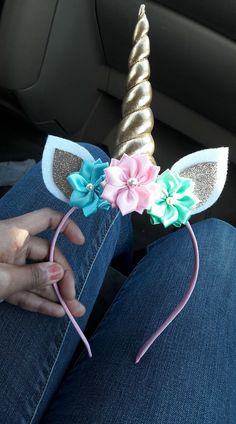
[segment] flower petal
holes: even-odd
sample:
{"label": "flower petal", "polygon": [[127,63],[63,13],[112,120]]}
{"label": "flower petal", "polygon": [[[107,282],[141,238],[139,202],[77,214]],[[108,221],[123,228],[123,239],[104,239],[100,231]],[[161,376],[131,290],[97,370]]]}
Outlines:
{"label": "flower petal", "polygon": [[93,165],[94,165],[91,174],[91,182],[95,185],[99,184],[99,182],[105,178],[104,170],[109,166],[108,162],[104,163],[100,160],[102,159],[97,159],[99,160],[95,161]]}
{"label": "flower petal", "polygon": [[126,180],[132,177],[136,177],[137,173],[137,163],[135,159],[135,157],[129,156],[126,154],[124,154],[120,160],[119,163],[119,167],[124,171],[126,178]]}
{"label": "flower petal", "polygon": [[146,184],[155,181],[160,169],[160,167],[155,166],[151,163],[149,158],[147,154],[140,154],[142,155],[138,155],[134,156],[135,159],[137,163],[137,174],[136,176],[140,184]]}
{"label": "flower petal", "polygon": [[147,171],[152,164],[151,163],[147,154],[138,154],[133,156],[133,157],[136,161],[137,165],[137,175],[136,175],[139,179],[143,176],[144,176]]}
{"label": "flower petal", "polygon": [[179,187],[179,182],[175,175],[168,169],[167,170],[163,172],[160,176],[157,177],[157,183],[160,184],[161,187],[164,186],[169,195],[173,194]]}
{"label": "flower petal", "polygon": [[150,221],[152,225],[154,225],[162,223],[162,220],[158,217],[154,215],[150,215]]}
{"label": "flower petal", "polygon": [[93,197],[93,193],[88,191],[85,193],[79,192],[75,190],[74,190],[71,195],[70,200],[70,205],[72,206],[76,206],[82,208],[84,207],[92,201]]}
{"label": "flower petal", "polygon": [[151,215],[155,217],[162,218],[164,216],[166,209],[166,202],[164,201],[162,201],[158,203],[156,201],[151,207],[151,209],[147,212]]}
{"label": "flower petal", "polygon": [[197,204],[195,196],[193,197],[192,195],[191,197],[187,195],[183,196],[179,198],[177,198],[176,205],[181,205],[191,210],[193,207],[194,206]]}
{"label": "flower petal", "polygon": [[110,164],[110,166],[118,166],[120,161],[117,159],[112,158]]}
{"label": "flower petal", "polygon": [[178,194],[182,194],[186,192],[186,190],[187,190],[191,189],[189,190],[193,191],[194,185],[192,180],[187,178],[179,178],[179,179],[181,183],[181,184],[178,189],[177,192]]}
{"label": "flower petal", "polygon": [[79,172],[74,172],[67,176],[67,180],[74,190],[85,192],[87,192],[87,188],[86,187],[88,183],[84,178]]}
{"label": "flower petal", "polygon": [[85,206],[83,208],[83,212],[86,217],[90,216],[91,215],[96,212],[97,212],[98,196],[94,193],[93,197],[92,197],[90,202]]}
{"label": "flower petal", "polygon": [[152,182],[143,186],[151,193],[153,200],[153,202],[160,199],[165,198],[167,198],[166,197],[161,190],[160,186],[155,182]]}
{"label": "flower petal", "polygon": [[95,192],[100,195],[101,194],[103,190],[103,186],[102,184],[105,177],[105,175],[101,176],[100,178],[98,178],[94,184]]}
{"label": "flower petal", "polygon": [[120,167],[116,166],[111,166],[113,167],[109,167],[104,170],[106,178],[106,183],[110,184],[116,187],[122,187],[126,186],[127,178],[124,172]]}
{"label": "flower petal", "polygon": [[178,226],[182,224],[185,224],[190,217],[191,215],[191,210],[183,205],[181,204],[177,204],[175,205],[177,212],[178,210],[178,219],[175,225]]}
{"label": "flower petal", "polygon": [[82,164],[81,168],[79,172],[82,177],[84,177],[84,178],[88,183],[91,182],[91,175],[93,168],[93,164],[94,162],[86,160],[84,160]]}
{"label": "flower petal", "polygon": [[163,225],[164,225],[166,229],[169,226],[174,224],[178,219],[178,212],[177,208],[173,205],[167,205],[164,216],[162,218]]}
{"label": "flower petal", "polygon": [[136,210],[138,203],[138,196],[136,192],[133,190],[128,188],[126,189],[121,190],[117,197],[116,202],[116,203],[120,210],[123,216],[124,215],[125,215],[132,212]]}
{"label": "flower petal", "polygon": [[149,209],[151,206],[153,198],[152,192],[148,190],[145,186],[138,186],[134,188],[134,191],[137,193],[138,197],[138,208],[145,209]]}
{"label": "flower petal", "polygon": [[158,174],[160,170],[160,167],[158,166],[150,166],[150,167],[147,171],[145,176],[140,179],[140,183],[141,182],[144,184],[148,184],[156,181]]}
{"label": "flower petal", "polygon": [[117,188],[109,184],[106,184],[102,193],[100,196],[103,199],[108,201],[108,202],[116,204],[116,200],[117,196],[121,189],[119,188]]}

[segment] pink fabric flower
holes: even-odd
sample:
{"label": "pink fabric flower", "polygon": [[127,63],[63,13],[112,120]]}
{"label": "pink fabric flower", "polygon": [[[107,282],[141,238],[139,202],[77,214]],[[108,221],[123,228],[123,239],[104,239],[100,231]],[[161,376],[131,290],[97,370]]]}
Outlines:
{"label": "pink fabric flower", "polygon": [[149,209],[156,198],[158,194],[158,186],[155,182],[157,176],[160,168],[151,164],[147,154],[129,156],[124,154],[120,160],[112,159],[109,167],[103,170],[106,177],[104,182],[102,183],[104,190],[101,197],[111,203],[113,207],[117,207],[121,210],[122,216],[135,211],[142,214],[145,209]]}

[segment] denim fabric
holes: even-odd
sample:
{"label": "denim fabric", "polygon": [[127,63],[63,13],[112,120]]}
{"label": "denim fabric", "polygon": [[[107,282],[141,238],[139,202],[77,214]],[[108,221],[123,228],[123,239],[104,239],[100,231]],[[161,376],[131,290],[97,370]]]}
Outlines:
{"label": "denim fabric", "polygon": [[154,344],[138,365],[134,364],[135,356],[140,346],[161,323],[174,308],[186,289],[190,279],[193,266],[193,253],[191,247],[191,242],[186,229],[179,230],[161,239],[150,246],[148,252],[128,278],[92,339],[93,357],[90,361],[84,353],[78,363],[68,374],[41,422],[43,424],[213,424],[232,424],[236,422],[236,262],[235,258],[236,246],[236,229],[221,221],[212,219],[193,225],[200,247],[200,272],[198,282],[192,297],[183,311]]}
{"label": "denim fabric", "polygon": [[[79,337],[67,318],[57,319],[38,314],[25,311],[6,303],[0,303],[0,423],[11,424],[22,424],[37,423],[66,371],[79,343]],[[72,217],[81,228],[86,238],[86,243],[83,247],[73,245],[61,235],[57,244],[68,259],[75,273],[77,297],[86,305],[87,310],[85,316],[79,319],[80,326],[84,329],[101,286],[109,263],[115,254],[130,252],[130,219],[121,217],[120,213],[115,209],[108,211],[101,211],[89,218],[85,218],[81,211],[76,211]],[[68,205],[54,198],[46,189],[42,180],[40,163],[0,200],[0,219],[16,216],[44,207],[49,207],[64,212],[68,211]],[[108,159],[105,153],[96,147],[85,145],[95,157],[107,161]],[[51,240],[53,234],[50,230],[41,235]]]}
{"label": "denim fabric", "polygon": [[[159,338],[137,366],[133,362],[140,346],[174,308],[186,289],[192,272],[193,258],[190,240],[184,228],[157,241],[150,246],[146,255],[131,274],[91,340],[93,358],[89,359],[85,351],[72,371],[66,371],[78,344],[78,337],[66,318],[57,319],[24,311],[7,303],[0,304],[0,423],[13,424],[77,424],[201,424],[233,424],[236,420],[236,300],[235,270],[236,232],[233,227],[218,220],[209,220],[193,225],[200,248],[200,273],[198,283],[192,297],[183,312]],[[87,307],[86,315],[78,321],[84,328],[111,259],[117,252],[121,254],[130,250],[130,221],[121,217],[116,210],[108,212],[102,211],[86,220],[79,211],[71,217],[80,225],[88,240],[83,247],[76,247],[61,236],[58,244],[70,262],[75,272],[77,295]],[[54,198],[44,189],[39,164],[10,191],[0,202],[0,219],[15,216],[36,209],[48,206],[64,212],[68,210],[67,206]],[[90,150],[94,156],[107,160],[105,154],[91,145]],[[43,237],[52,238],[51,232],[44,232]]]}

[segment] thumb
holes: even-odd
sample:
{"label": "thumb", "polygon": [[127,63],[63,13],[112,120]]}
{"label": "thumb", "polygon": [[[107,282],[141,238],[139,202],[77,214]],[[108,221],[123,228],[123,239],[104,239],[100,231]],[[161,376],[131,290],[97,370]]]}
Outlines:
{"label": "thumb", "polygon": [[18,291],[25,290],[39,289],[48,284],[52,284],[58,281],[63,278],[64,272],[62,266],[56,263],[48,262],[43,262],[45,263],[40,263],[21,266],[18,266],[6,264],[0,264],[0,298],[3,299],[7,298],[10,295]]}

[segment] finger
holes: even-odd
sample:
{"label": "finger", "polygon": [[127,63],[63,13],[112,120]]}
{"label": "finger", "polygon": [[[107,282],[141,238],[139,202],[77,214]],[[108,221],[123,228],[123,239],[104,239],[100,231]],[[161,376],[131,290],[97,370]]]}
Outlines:
{"label": "finger", "polygon": [[83,316],[86,311],[86,309],[83,304],[82,304],[76,299],[74,299],[70,301],[65,301],[65,302],[73,316],[79,317]]}
{"label": "finger", "polygon": [[27,246],[27,251],[26,255],[27,259],[29,259],[33,261],[45,261],[48,259],[50,246],[50,241],[40,238],[41,237],[31,236]]}
{"label": "finger", "polygon": [[50,300],[54,302],[59,303],[59,301],[55,291],[53,287],[54,286],[47,286],[42,289],[34,289],[30,291],[34,293],[35,293],[44,298]]}
{"label": "finger", "polygon": [[14,294],[8,297],[6,301],[11,304],[13,304],[21,308],[32,312],[36,312],[47,315],[55,317],[63,317],[65,314],[63,307],[61,305],[44,298],[43,298],[36,294],[27,291],[23,291]]}
{"label": "finger", "polygon": [[[6,300],[7,303],[13,304],[26,310],[33,312],[37,312],[48,315],[56,317],[61,317],[65,315],[63,307],[59,304],[44,298],[39,295],[38,294],[26,291],[22,291],[9,296]],[[81,317],[85,312],[85,307],[81,303],[74,299],[73,301],[67,302],[67,306],[72,314],[77,317]]]}
{"label": "finger", "polygon": [[[66,270],[65,270],[63,278],[60,281],[58,285],[60,292],[62,296],[65,301],[69,301],[74,300],[76,296],[75,283],[74,275],[71,269],[70,268]],[[59,261],[59,259],[56,259],[56,261]]]}
{"label": "finger", "polygon": [[[52,209],[48,208],[43,208],[12,219],[7,221],[14,221],[19,228],[23,228],[28,231],[31,235],[35,235],[49,228],[55,230],[58,226],[60,222],[64,215]],[[85,240],[83,235],[81,231],[77,225],[70,219],[68,219],[61,230],[70,241],[76,244],[83,244]]]}
{"label": "finger", "polygon": [[[81,316],[85,313],[85,309],[84,305],[80,303],[77,299],[69,300],[69,301],[65,299],[64,300],[69,309],[72,314],[72,315],[80,317]],[[41,290],[34,290],[30,292],[32,292],[43,298],[44,298],[53,302],[60,303],[54,290],[53,287],[48,286]]]}
{"label": "finger", "polygon": [[[73,272],[68,262],[64,256],[57,247],[55,248],[54,261],[62,266],[64,270],[64,275],[61,281],[59,286],[60,292],[62,296],[65,300],[72,300],[76,297],[75,286],[75,280]],[[33,260],[44,260],[48,257],[49,247],[50,243],[46,240],[42,239],[38,237],[31,237],[31,238],[28,244],[28,248],[27,257]]]}
{"label": "finger", "polygon": [[40,263],[20,266],[5,264],[0,264],[0,298],[6,298],[12,294],[19,291],[26,290],[39,289],[52,284],[59,281],[64,276],[64,271],[61,265],[54,263],[49,262]]}

